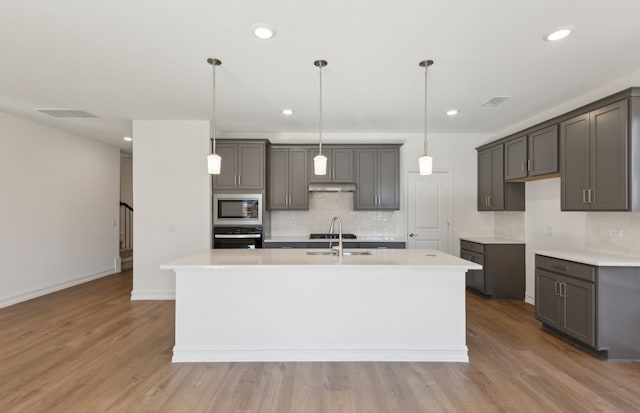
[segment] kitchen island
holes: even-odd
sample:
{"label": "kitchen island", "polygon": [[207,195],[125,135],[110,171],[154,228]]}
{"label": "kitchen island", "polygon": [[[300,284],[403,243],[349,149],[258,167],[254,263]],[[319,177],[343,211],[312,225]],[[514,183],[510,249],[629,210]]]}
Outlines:
{"label": "kitchen island", "polygon": [[465,272],[470,269],[481,269],[480,265],[434,250],[371,250],[369,255],[336,256],[324,254],[329,250],[258,249],[254,250],[219,249],[205,251],[165,264],[161,268],[174,270],[176,274],[176,317],[173,362],[286,361],[468,361],[465,326]]}

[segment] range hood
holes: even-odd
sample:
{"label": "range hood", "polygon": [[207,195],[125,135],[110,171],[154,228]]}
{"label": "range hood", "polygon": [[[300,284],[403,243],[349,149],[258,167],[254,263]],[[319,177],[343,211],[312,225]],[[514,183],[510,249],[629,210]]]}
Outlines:
{"label": "range hood", "polygon": [[309,192],[356,192],[356,185],[353,183],[309,183]]}

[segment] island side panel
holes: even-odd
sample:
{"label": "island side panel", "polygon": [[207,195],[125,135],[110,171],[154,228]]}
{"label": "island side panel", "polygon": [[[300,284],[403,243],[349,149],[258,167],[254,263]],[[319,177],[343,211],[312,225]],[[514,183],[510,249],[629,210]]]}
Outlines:
{"label": "island side panel", "polygon": [[465,331],[465,293],[464,270],[391,267],[298,267],[221,268],[205,270],[178,270],[176,278],[176,339],[173,362],[220,361],[468,361]]}

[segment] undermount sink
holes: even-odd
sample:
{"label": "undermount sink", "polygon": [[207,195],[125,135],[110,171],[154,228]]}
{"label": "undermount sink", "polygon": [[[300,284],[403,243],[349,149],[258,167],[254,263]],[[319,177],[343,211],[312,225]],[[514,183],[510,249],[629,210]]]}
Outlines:
{"label": "undermount sink", "polygon": [[[338,256],[338,251],[332,250],[307,250],[305,255],[325,255],[330,256],[328,255]],[[343,251],[343,256],[357,256],[372,255],[370,251],[364,250],[366,251]]]}

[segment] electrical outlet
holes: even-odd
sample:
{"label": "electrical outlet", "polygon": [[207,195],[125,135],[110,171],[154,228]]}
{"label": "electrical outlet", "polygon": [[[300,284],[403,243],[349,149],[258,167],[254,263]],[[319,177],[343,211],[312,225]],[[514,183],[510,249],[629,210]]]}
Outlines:
{"label": "electrical outlet", "polygon": [[168,232],[176,232],[176,228],[175,224],[169,224],[168,227]]}
{"label": "electrical outlet", "polygon": [[623,229],[610,229],[609,232],[609,236],[611,237],[615,237],[622,238],[623,236]]}
{"label": "electrical outlet", "polygon": [[551,225],[547,225],[546,230],[546,235],[548,236],[552,236],[553,234],[553,229]]}

